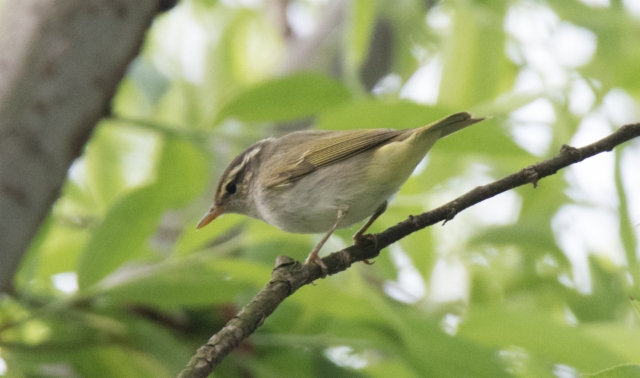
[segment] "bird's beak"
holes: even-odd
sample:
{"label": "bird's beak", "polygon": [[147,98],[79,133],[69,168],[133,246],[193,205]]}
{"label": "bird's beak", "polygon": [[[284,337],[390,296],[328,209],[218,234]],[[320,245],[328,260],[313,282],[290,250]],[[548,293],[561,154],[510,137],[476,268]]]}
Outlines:
{"label": "bird's beak", "polygon": [[203,216],[199,222],[196,227],[196,231],[197,230],[205,226],[214,220],[224,212],[220,209],[212,206],[212,208]]}

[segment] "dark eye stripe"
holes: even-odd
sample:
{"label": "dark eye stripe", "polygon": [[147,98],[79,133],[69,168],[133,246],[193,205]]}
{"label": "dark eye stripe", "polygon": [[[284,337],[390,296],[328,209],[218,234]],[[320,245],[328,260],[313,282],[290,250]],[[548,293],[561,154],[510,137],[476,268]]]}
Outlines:
{"label": "dark eye stripe", "polygon": [[247,179],[250,176],[251,172],[247,172],[247,166],[262,150],[264,144],[273,141],[273,138],[269,138],[258,142],[239,155],[235,157],[223,173],[218,184],[216,198],[217,200],[222,201],[226,195],[227,196],[236,194],[238,190],[238,185],[246,185]]}

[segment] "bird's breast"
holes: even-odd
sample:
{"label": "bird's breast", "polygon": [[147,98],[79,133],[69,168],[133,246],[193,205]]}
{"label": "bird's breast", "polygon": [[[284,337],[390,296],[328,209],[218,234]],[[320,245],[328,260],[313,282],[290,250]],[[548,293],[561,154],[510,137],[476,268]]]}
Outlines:
{"label": "bird's breast", "polygon": [[412,171],[413,167],[408,170],[408,174],[402,176],[382,174],[378,177],[373,176],[370,169],[371,156],[374,152],[370,151],[340,162],[318,169],[287,186],[275,188],[259,188],[256,194],[258,200],[256,204],[261,219],[288,232],[301,233],[323,233],[329,230],[337,220],[339,210],[346,211],[346,215],[337,228],[346,228],[372,215],[377,208],[397,191]]}

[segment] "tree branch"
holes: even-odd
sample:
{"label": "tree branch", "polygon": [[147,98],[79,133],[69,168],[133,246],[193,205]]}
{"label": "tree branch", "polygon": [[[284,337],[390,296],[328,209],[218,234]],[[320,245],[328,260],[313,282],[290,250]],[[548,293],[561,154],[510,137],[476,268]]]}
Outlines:
{"label": "tree branch", "polygon": [[[561,169],[613,148],[640,135],[640,123],[624,126],[608,136],[594,143],[581,148],[576,148],[564,145],[559,154],[552,158],[532,165],[502,179],[487,185],[477,187],[447,204],[417,216],[411,216],[406,220],[378,234],[359,245],[350,247],[331,254],[322,259],[328,268],[329,274],[334,274],[345,270],[356,262],[377,257],[382,249],[412,233],[442,221],[446,222],[451,220],[460,212],[478,203],[514,188],[530,183],[535,187],[540,179],[554,174]],[[316,280],[323,278],[321,269],[316,265],[305,265],[288,257],[280,256],[277,260],[269,283],[230,321],[204,345],[200,347],[180,374],[178,378],[205,378],[244,339],[251,335],[278,306],[285,299],[299,288]]]}

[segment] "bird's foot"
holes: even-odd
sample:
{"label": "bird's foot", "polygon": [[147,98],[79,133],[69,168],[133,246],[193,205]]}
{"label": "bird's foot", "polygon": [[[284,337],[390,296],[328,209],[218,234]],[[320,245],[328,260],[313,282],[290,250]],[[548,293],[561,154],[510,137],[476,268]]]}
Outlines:
{"label": "bird's foot", "polygon": [[306,266],[307,265],[314,264],[318,265],[321,269],[323,274],[322,273],[322,278],[325,278],[328,274],[328,268],[327,266],[318,255],[318,251],[315,251],[315,250],[310,253],[305,261]]}
{"label": "bird's foot", "polygon": [[[354,246],[355,245],[360,245],[365,240],[369,240],[373,241],[374,245],[374,248],[377,249],[378,243],[377,238],[372,234],[366,234],[356,233],[353,237]],[[364,259],[363,262],[368,265],[372,265],[376,262],[375,261],[371,261],[368,259]]]}

